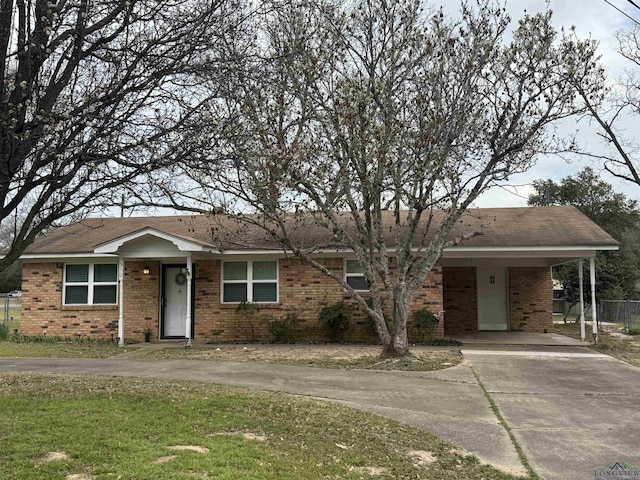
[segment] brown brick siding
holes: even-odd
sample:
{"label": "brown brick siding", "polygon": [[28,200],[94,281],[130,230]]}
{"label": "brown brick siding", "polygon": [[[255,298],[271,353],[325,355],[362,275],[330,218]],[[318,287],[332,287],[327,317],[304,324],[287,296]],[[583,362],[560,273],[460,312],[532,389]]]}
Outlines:
{"label": "brown brick siding", "polygon": [[[425,308],[435,314],[443,310],[442,295],[442,268],[437,264],[429,273],[423,284],[423,288],[419,289],[416,293],[410,307],[411,312]],[[357,307],[356,300],[347,295],[345,298],[347,303],[352,306],[354,314],[351,323],[352,327],[348,333],[351,335],[359,335],[352,341],[361,341],[369,339],[368,342],[379,342],[377,335],[372,329],[374,327],[368,327],[366,315]],[[416,329],[410,315],[408,322],[408,337],[410,343],[417,343],[423,341],[423,333]],[[433,333],[433,337],[442,337],[444,332],[442,320],[436,327]],[[383,299],[383,308],[387,315],[391,316],[391,305],[385,304]],[[390,262],[392,271],[393,271],[393,262]]]}
{"label": "brown brick siding", "polygon": [[[296,258],[279,259],[279,305],[262,305],[252,320],[254,332],[247,320],[236,312],[236,305],[221,304],[220,260],[198,261],[196,266],[195,301],[195,340],[220,343],[252,341],[254,334],[256,340],[262,342],[273,341],[266,322],[269,318],[282,319],[290,312],[296,312],[298,322],[289,335],[294,342],[319,342],[327,341],[327,333],[319,326],[317,318],[319,311],[324,307],[344,300],[352,309],[352,316],[349,329],[344,333],[342,340],[346,342],[361,343],[377,343],[377,336],[367,325],[365,316],[358,308],[355,300],[349,297],[335,281]],[[441,268],[436,265],[425,281],[425,288],[418,292],[411,306],[412,310],[425,307],[435,312],[442,310],[441,286],[442,282]],[[330,258],[321,260],[324,264],[339,275],[343,274],[343,258]],[[434,333],[442,337],[442,326]]]}
{"label": "brown brick siding", "polygon": [[[425,308],[435,314],[444,310],[443,299],[443,268],[439,265],[435,265],[429,273],[423,284],[423,288],[417,292],[411,305],[411,311]],[[433,337],[443,337],[444,333],[444,321],[442,318],[433,333]],[[414,343],[421,340],[419,332],[409,327],[409,341]]]}
{"label": "brown brick siding", "polygon": [[[125,261],[124,291],[124,338],[143,339],[145,329],[151,330],[151,339],[158,339],[160,261]],[[148,275],[144,275],[142,270],[147,266],[150,271]],[[116,332],[117,330],[117,316],[116,318]]]}
{"label": "brown brick siding", "polygon": [[[51,336],[74,336],[78,334],[84,337],[106,338],[117,337],[118,331],[118,306],[62,306],[63,263],[24,263],[23,268],[23,285],[21,333],[31,335],[46,333]],[[158,314],[158,298],[159,262],[125,262],[125,290],[124,294],[125,328],[125,337],[140,339],[144,336],[143,331],[148,327],[152,332],[152,338],[157,338]],[[147,265],[150,269],[150,275],[143,275],[142,268]]]}
{"label": "brown brick siding", "polygon": [[[510,267],[508,281],[509,285],[508,296],[510,331],[541,332],[551,331],[552,325],[552,296],[551,275],[549,267]],[[475,267],[443,267],[443,294],[445,314],[445,335],[452,335],[477,332],[477,275]]]}
{"label": "brown brick siding", "polygon": [[445,315],[444,330],[444,335],[454,335],[468,333],[474,333],[478,331],[477,303],[477,288],[476,267],[443,267],[443,295]]}
{"label": "brown brick siding", "polygon": [[[325,275],[295,258],[279,259],[279,305],[263,305],[253,321],[256,340],[267,342],[272,340],[265,317],[283,318],[288,312],[296,312],[299,322],[291,334],[293,340],[301,342],[326,341],[327,335],[318,325],[317,316],[320,309],[343,300],[354,309],[348,331],[342,336],[345,342],[376,343],[378,338],[366,324],[366,318],[359,310],[354,300],[346,296],[341,286]],[[21,332],[27,334],[41,334],[45,328],[49,335],[71,336],[78,333],[99,338],[110,338],[112,333],[117,336],[118,309],[114,306],[62,307],[63,263],[24,263],[23,270],[24,297]],[[195,265],[194,334],[196,341],[229,342],[252,342],[251,326],[235,311],[237,306],[220,304],[220,260],[200,260]],[[142,339],[145,328],[152,329],[152,338],[158,338],[160,261],[126,261],[125,266],[124,338]],[[427,308],[434,312],[442,310],[442,268],[436,265],[425,281],[424,288],[418,291],[410,309]],[[341,276],[343,269],[343,258],[322,259],[324,264]],[[435,333],[438,337],[443,335],[442,321]],[[143,275],[142,269],[146,266],[150,268],[150,275]],[[418,340],[410,329],[410,341]]]}
{"label": "brown brick siding", "polygon": [[[289,312],[295,312],[300,320],[292,334],[293,340],[306,342],[321,340],[324,335],[319,330],[317,323],[317,311],[323,306],[339,302],[344,296],[339,285],[322,273],[302,263],[298,258],[279,259],[279,305],[262,304],[253,319],[253,331],[257,341],[271,341],[267,323],[269,317],[282,318]],[[210,260],[197,263],[196,272],[195,319],[195,338],[201,341],[228,342],[243,342],[252,341],[252,331],[251,326],[244,317],[235,312],[238,305],[221,303],[220,260]],[[342,259],[325,259],[324,264],[334,270],[342,272]],[[357,328],[351,328],[349,337],[347,341],[355,341]]]}
{"label": "brown brick siding", "polygon": [[37,335],[45,333],[51,336],[74,336],[78,334],[99,338],[110,338],[111,332],[117,337],[117,326],[118,312],[116,306],[62,306],[63,263],[23,263],[22,293],[22,317],[20,327],[20,333],[28,335]]}
{"label": "brown brick siding", "polygon": [[551,269],[547,267],[510,267],[509,272],[509,300],[510,330],[515,331],[544,333],[551,332],[553,327],[552,304],[552,290]]}

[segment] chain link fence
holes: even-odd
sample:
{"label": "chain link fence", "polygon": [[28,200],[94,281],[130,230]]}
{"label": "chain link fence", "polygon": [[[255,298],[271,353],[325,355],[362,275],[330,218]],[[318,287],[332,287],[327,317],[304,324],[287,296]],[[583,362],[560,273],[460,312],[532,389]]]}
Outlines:
{"label": "chain link fence", "polygon": [[633,328],[640,329],[640,300],[600,300],[597,304],[597,317],[599,321],[621,324],[628,331]]}
{"label": "chain link fence", "polygon": [[0,293],[0,323],[6,324],[6,323],[18,321],[20,319],[21,301],[21,297],[13,292],[8,293]]}

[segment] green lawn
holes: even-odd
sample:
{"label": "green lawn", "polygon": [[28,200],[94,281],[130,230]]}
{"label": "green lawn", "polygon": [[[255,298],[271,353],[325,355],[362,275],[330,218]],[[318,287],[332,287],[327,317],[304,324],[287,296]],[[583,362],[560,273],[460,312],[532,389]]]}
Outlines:
{"label": "green lawn", "polygon": [[125,348],[119,348],[110,343],[104,342],[76,342],[72,340],[68,342],[49,342],[45,343],[31,342],[0,341],[0,357],[36,357],[59,358],[108,358],[129,350]]}
{"label": "green lawn", "polygon": [[21,318],[18,311],[18,316],[8,323],[8,340],[0,340],[0,357],[36,357],[59,358],[108,358],[127,351],[128,349],[119,348],[109,341],[99,341],[85,338],[79,341],[74,338],[62,339],[54,337],[14,335],[19,330]]}
{"label": "green lawn", "polygon": [[[0,478],[16,480],[62,480],[70,478],[121,479],[181,479],[204,478],[230,479],[325,479],[329,478],[450,479],[508,479],[513,477],[481,464],[475,458],[458,452],[450,445],[429,434],[374,415],[325,402],[277,393],[250,391],[232,387],[149,379],[109,378],[82,376],[2,373],[0,381]],[[196,448],[202,452],[171,450],[174,446]]]}

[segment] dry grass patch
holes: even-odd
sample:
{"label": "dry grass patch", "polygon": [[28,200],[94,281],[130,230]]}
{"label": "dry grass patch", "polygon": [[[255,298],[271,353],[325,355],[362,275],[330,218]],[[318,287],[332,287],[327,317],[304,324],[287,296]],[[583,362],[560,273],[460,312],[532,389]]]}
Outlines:
{"label": "dry grass patch", "polygon": [[160,465],[169,462],[173,460],[178,457],[175,455],[170,455],[166,456],[163,456],[156,459],[153,462],[154,465]]}
{"label": "dry grass patch", "polygon": [[263,442],[267,440],[266,436],[261,435],[257,435],[249,432],[245,432],[241,434],[241,435],[243,439],[253,441],[258,441]]}
{"label": "dry grass patch", "polygon": [[[640,342],[633,337],[620,332],[617,326],[610,326],[608,325],[600,330],[599,341],[597,345],[591,345],[590,348],[604,354],[610,355],[629,364],[640,367]],[[576,338],[580,338],[580,323],[574,323],[555,325],[556,333],[559,333]],[[592,341],[591,326],[587,325],[586,341]]]}
{"label": "dry grass patch", "polygon": [[64,452],[48,452],[43,458],[39,460],[39,464],[47,463],[55,461],[65,461],[70,459],[70,457]]}
{"label": "dry grass patch", "polygon": [[212,434],[215,435],[225,435],[241,437],[245,440],[263,442],[267,440],[267,437],[264,435],[260,435],[250,432],[244,432],[239,431],[235,432],[223,432]]}
{"label": "dry grass patch", "polygon": [[386,473],[387,469],[383,467],[378,467],[363,466],[359,467],[350,467],[349,471],[353,471],[375,477],[380,476]]}
{"label": "dry grass patch", "polygon": [[607,354],[635,366],[640,367],[640,343],[624,338],[614,337],[605,334],[600,336],[598,345],[591,346],[591,348],[601,353]]}
{"label": "dry grass patch", "polygon": [[416,371],[431,371],[450,367],[458,364],[462,359],[459,350],[433,347],[416,347],[411,351],[414,356],[413,361],[380,360],[381,346],[343,345],[252,345],[248,346],[234,345],[217,346],[199,345],[188,349],[182,348],[142,347],[133,357],[137,359],[177,359],[273,363],[291,365],[343,369],[409,370]]}
{"label": "dry grass patch", "polygon": [[417,466],[422,466],[433,463],[437,462],[437,459],[432,452],[420,450],[412,450],[406,454],[412,459],[413,463]]}
{"label": "dry grass patch", "polygon": [[203,454],[209,453],[209,449],[205,447],[193,445],[176,445],[167,447],[169,450],[178,451],[191,451]]}

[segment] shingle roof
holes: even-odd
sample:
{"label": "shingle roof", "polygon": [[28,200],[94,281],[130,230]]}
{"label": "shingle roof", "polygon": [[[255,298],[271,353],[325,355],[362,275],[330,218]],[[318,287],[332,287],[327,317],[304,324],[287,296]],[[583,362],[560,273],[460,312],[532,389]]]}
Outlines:
{"label": "shingle roof", "polygon": [[[260,228],[236,221],[237,217],[222,215],[184,215],[170,216],[117,218],[89,218],[66,227],[57,229],[33,243],[25,253],[37,254],[92,253],[95,246],[145,228],[149,227],[174,235],[217,246],[221,250],[228,249],[257,248],[276,249],[280,246],[276,240],[267,236]],[[603,246],[614,246],[618,244],[613,238],[573,206],[554,206],[549,207],[496,208],[475,209],[463,214],[450,235],[454,237],[473,232],[482,232],[482,234],[463,241],[459,246],[488,247]],[[308,246],[319,243],[330,245],[333,237],[332,232],[307,216],[290,221],[291,235],[299,246]],[[397,233],[393,221],[393,212],[386,211],[383,218],[384,228],[387,245],[391,246]],[[424,237],[428,240],[434,233],[442,214],[436,211],[434,224]],[[254,221],[259,219],[255,216],[246,216]],[[344,214],[345,222],[349,217]]]}

